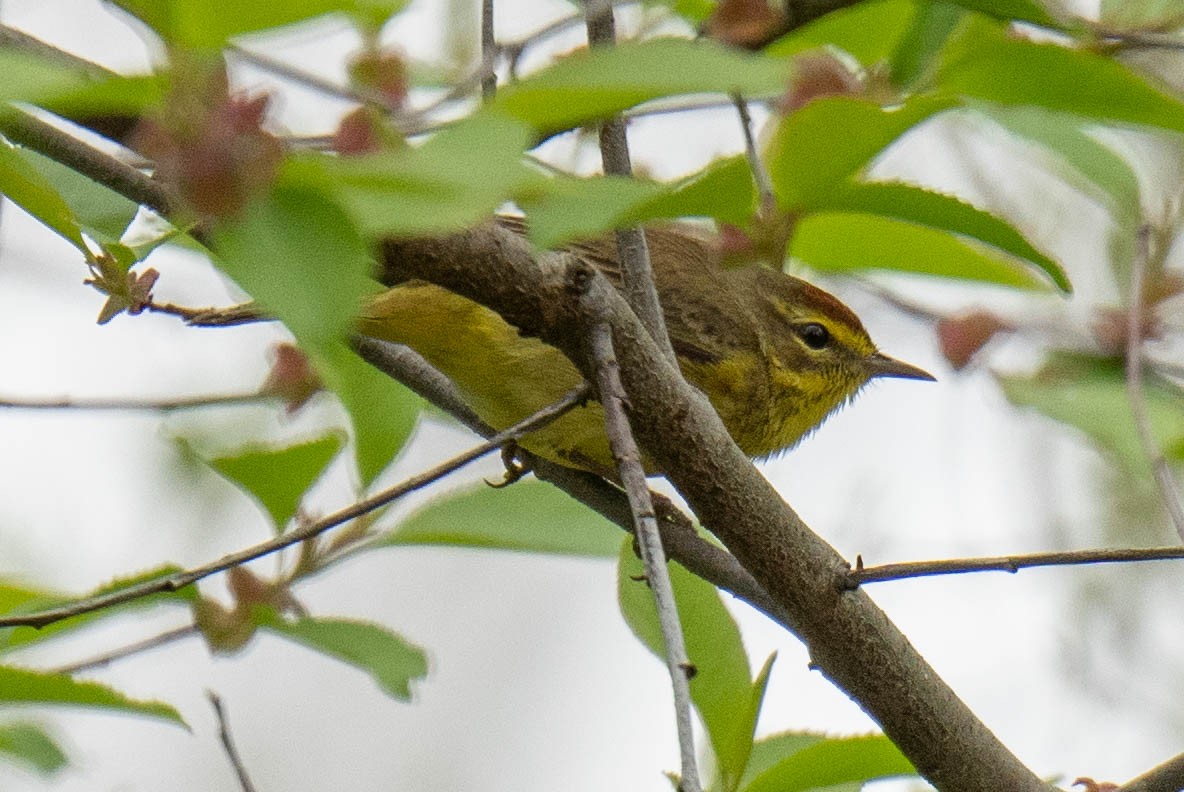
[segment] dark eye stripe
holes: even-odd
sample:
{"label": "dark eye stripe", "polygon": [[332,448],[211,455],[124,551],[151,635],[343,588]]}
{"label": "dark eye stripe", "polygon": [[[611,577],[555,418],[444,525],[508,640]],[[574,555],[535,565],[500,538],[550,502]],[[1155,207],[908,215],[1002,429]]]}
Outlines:
{"label": "dark eye stripe", "polygon": [[831,335],[825,326],[819,323],[808,323],[800,326],[798,332],[803,340],[810,348],[818,350],[823,348],[831,341]]}

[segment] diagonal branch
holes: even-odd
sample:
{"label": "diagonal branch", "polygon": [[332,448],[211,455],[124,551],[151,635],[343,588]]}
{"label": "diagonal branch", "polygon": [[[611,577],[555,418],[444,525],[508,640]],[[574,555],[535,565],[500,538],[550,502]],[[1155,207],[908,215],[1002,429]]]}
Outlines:
{"label": "diagonal branch", "polygon": [[1045,791],[1048,786],[1014,757],[956,696],[863,591],[844,590],[849,566],[831,547],[811,532],[733,443],[704,396],[685,384],[616,292],[581,263],[556,264],[536,261],[528,243],[490,224],[460,234],[427,240],[388,240],[382,249],[388,282],[410,277],[428,280],[493,308],[514,326],[563,350],[583,371],[589,371],[582,343],[595,318],[582,315],[575,299],[586,285],[604,300],[630,408],[631,423],[642,448],[785,613],[788,624],[807,645],[815,665],[873,716],[921,772],[943,792],[980,792],[984,789],[1005,789],[1011,792]]}
{"label": "diagonal branch", "polygon": [[313,538],[331,529],[377,509],[440,478],[554,420],[582,402],[587,396],[589,387],[585,384],[574,389],[557,402],[542,409],[515,425],[456,457],[359,502],[292,531],[198,567],[41,611],[0,617],[0,627],[28,626],[40,628],[61,620],[111,607],[159,593],[177,591],[210,576]]}

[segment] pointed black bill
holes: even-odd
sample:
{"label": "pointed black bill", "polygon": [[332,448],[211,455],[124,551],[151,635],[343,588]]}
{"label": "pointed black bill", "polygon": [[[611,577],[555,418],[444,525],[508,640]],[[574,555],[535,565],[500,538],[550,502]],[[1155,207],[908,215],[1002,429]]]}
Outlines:
{"label": "pointed black bill", "polygon": [[920,368],[876,352],[864,359],[869,378],[886,377],[936,381],[935,377]]}

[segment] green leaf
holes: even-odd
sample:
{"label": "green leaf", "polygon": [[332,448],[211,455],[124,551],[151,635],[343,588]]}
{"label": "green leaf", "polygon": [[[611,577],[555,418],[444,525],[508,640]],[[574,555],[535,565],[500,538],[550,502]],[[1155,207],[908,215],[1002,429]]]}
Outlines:
{"label": "green leaf", "polygon": [[827,739],[826,735],[814,732],[786,731],[758,739],[754,743],[740,788],[745,790],[756,777],[762,774],[786,758],[808,747]]}
{"label": "green leaf", "polygon": [[976,27],[968,33],[975,38],[951,49],[952,57],[939,71],[935,82],[941,94],[984,100],[1008,106],[1032,106],[1085,117],[1109,124],[1129,124],[1184,132],[1184,103],[1153,85],[1120,62],[1091,52],[1009,38],[1002,32]]}
{"label": "green leaf", "polygon": [[104,242],[115,242],[120,239],[124,231],[136,216],[138,205],[112,190],[95,182],[72,169],[31,150],[22,148],[15,150],[17,154],[31,167],[60,195],[67,205],[72,215],[85,231],[95,239]]}
{"label": "green leaf", "polygon": [[912,86],[929,73],[949,38],[967,14],[962,8],[950,2],[927,2],[918,6],[912,23],[892,54],[890,72],[893,82],[901,86]]}
{"label": "green leaf", "polygon": [[[46,640],[64,633],[73,631],[102,619],[154,606],[161,603],[189,604],[197,598],[197,588],[190,586],[175,592],[162,592],[53,623],[38,629],[31,627],[0,628],[0,652],[6,652],[32,643]],[[26,586],[13,582],[0,580],[0,614],[11,616],[41,611],[138,585],[145,582],[178,573],[181,567],[166,565],[138,575],[118,579],[83,595],[71,595]]]}
{"label": "green leaf", "polygon": [[372,265],[367,247],[347,214],[321,192],[306,183],[283,182],[269,197],[251,202],[242,217],[216,230],[220,267],[290,329],[328,387],[338,395],[354,423],[358,463],[363,482],[368,484],[389,462],[409,436],[421,402],[398,384],[360,360],[345,343],[363,298],[372,289],[367,275]]}
{"label": "green leaf", "polygon": [[605,117],[643,102],[665,96],[699,93],[741,93],[747,97],[780,93],[787,83],[791,67],[785,60],[738,52],[709,42],[672,38],[624,42],[611,49],[579,50],[546,69],[499,91],[495,106],[541,130],[567,129],[587,121]]}
{"label": "green leaf", "polygon": [[368,155],[341,157],[307,154],[287,162],[283,179],[294,184],[305,184],[335,195],[364,233],[373,236],[384,234],[429,234],[460,230],[487,218],[504,202],[542,179],[541,175],[523,164],[523,154],[533,135],[526,125],[494,112],[482,111],[445,129],[420,146]]}
{"label": "green leaf", "polygon": [[66,201],[40,173],[21,157],[17,150],[0,140],[0,193],[71,243],[86,255],[90,255],[78,223]]}
{"label": "green leaf", "polygon": [[161,702],[132,699],[110,687],[93,682],[78,681],[65,674],[42,672],[8,666],[0,666],[0,703],[17,704],[50,704],[105,709],[160,718],[188,728],[178,712],[173,707]]}
{"label": "green leaf", "polygon": [[[691,697],[707,729],[726,789],[732,789],[742,773],[752,744],[754,686],[739,629],[715,587],[676,564],[668,564],[689,658],[697,672],[690,682]],[[621,546],[618,567],[618,598],[622,613],[633,632],[651,652],[664,661],[664,645],[651,592],[648,586],[638,580],[644,573],[642,563],[633,553],[633,538],[628,536]]]}
{"label": "green leaf", "polygon": [[314,356],[315,366],[341,400],[353,423],[356,459],[362,483],[368,485],[381,473],[403,447],[414,428],[424,401],[411,391],[368,364],[342,344],[325,353]]}
{"label": "green leaf", "polygon": [[[1134,476],[1142,478],[1151,474],[1150,464],[1138,438],[1127,391],[1125,373],[1120,361],[1080,355],[1060,354],[1051,358],[1034,376],[997,376],[1003,391],[1012,404],[1030,407],[1057,421],[1083,432],[1104,452],[1112,457]],[[1177,388],[1150,375],[1144,378],[1144,394],[1149,428],[1160,449],[1180,448],[1184,441],[1184,399]]]}
{"label": "green leaf", "polygon": [[506,488],[496,489],[483,485],[435,500],[410,515],[379,542],[379,546],[444,545],[503,549],[507,550],[607,557],[616,556],[621,538],[620,529],[590,509],[554,487],[532,480],[522,480]]}
{"label": "green leaf", "polygon": [[811,204],[811,209],[820,210],[862,212],[910,222],[936,230],[969,237],[1031,263],[1048,275],[1062,291],[1071,292],[1071,286],[1063,269],[1053,260],[1035,248],[1010,224],[953,196],[902,183],[863,183],[852,185]]}
{"label": "green leaf", "polygon": [[117,4],[139,18],[165,40],[175,44],[196,48],[218,49],[229,37],[303,22],[329,13],[338,12],[354,15],[371,27],[395,14],[406,5],[406,0],[287,0],[281,3],[263,2],[240,3],[230,0],[118,0]]}
{"label": "green leaf", "polygon": [[396,699],[406,701],[411,699],[411,683],[427,675],[427,659],[423,651],[382,626],[360,621],[303,617],[295,620],[285,620],[268,609],[261,609],[257,617],[260,627],[322,653],[344,661],[370,674],[382,690]]}
{"label": "green leaf", "polygon": [[663,186],[629,177],[603,176],[585,178],[558,175],[547,179],[521,201],[530,218],[528,233],[533,243],[542,249],[552,249],[565,242],[589,237],[627,225],[628,220],[637,216],[639,208],[654,200],[662,194]]}
{"label": "green leaf", "polygon": [[648,201],[640,209],[634,220],[641,221],[662,218],[693,217],[709,217],[737,225],[745,224],[751,219],[757,207],[757,194],[753,181],[752,173],[746,157],[741,155],[722,159],[668,187],[667,191]]}
{"label": "green leaf", "polygon": [[55,741],[40,727],[31,723],[9,723],[0,726],[0,757],[4,757],[8,760],[29,766],[44,775],[50,774],[64,767],[67,763],[67,758]]}
{"label": "green leaf", "polygon": [[790,255],[817,270],[841,272],[876,270],[888,270],[986,282],[1027,289],[1047,288],[1047,279],[1037,275],[1023,263],[994,249],[968,239],[914,223],[870,214],[847,212],[821,212],[805,216],[796,226],[790,249]]}
{"label": "green leaf", "polygon": [[797,211],[833,191],[847,185],[858,175],[890,144],[914,126],[956,103],[950,99],[914,98],[897,109],[886,109],[866,100],[843,97],[827,97],[812,102],[779,122],[772,137],[768,152],[767,163],[775,194],[781,206],[790,211]]}
{"label": "green leaf", "polygon": [[347,215],[336,204],[317,191],[304,187],[280,185],[270,195],[249,203],[240,218],[215,230],[220,267],[268,311],[279,318],[306,348],[323,351],[346,338],[367,289],[371,262],[369,251]]}
{"label": "green leaf", "polygon": [[866,0],[851,6],[832,11],[789,33],[767,46],[764,51],[770,56],[787,57],[824,46],[834,46],[849,54],[867,68],[888,59],[905,33],[909,30],[918,6],[916,0]]}
{"label": "green leaf", "polygon": [[915,768],[883,734],[855,737],[822,739],[810,745],[796,749],[789,745],[791,752],[759,775],[745,788],[745,792],[806,792],[845,783],[864,782],[885,778],[915,775]]}
{"label": "green leaf", "polygon": [[1133,228],[1139,217],[1140,191],[1138,180],[1131,165],[1117,153],[1088,134],[1085,121],[1079,118],[1057,114],[1037,107],[1006,107],[983,105],[974,108],[1013,134],[1041,145],[1064,166],[1088,182],[1085,186],[1099,193],[1119,224]]}
{"label": "green leaf", "polygon": [[241,450],[232,456],[217,457],[209,460],[211,467],[252,496],[271,519],[275,528],[282,528],[293,516],[305,493],[320,476],[329,462],[341,448],[342,438],[336,432],[318,438],[282,447],[266,447],[252,446]]}

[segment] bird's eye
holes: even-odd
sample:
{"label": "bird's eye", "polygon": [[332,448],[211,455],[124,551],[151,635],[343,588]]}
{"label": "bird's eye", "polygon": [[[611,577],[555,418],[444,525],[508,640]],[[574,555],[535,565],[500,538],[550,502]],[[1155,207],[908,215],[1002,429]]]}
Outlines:
{"label": "bird's eye", "polygon": [[816,323],[810,323],[800,326],[799,333],[806,345],[813,349],[818,350],[822,349],[829,343],[831,336],[829,331],[822,324]]}

